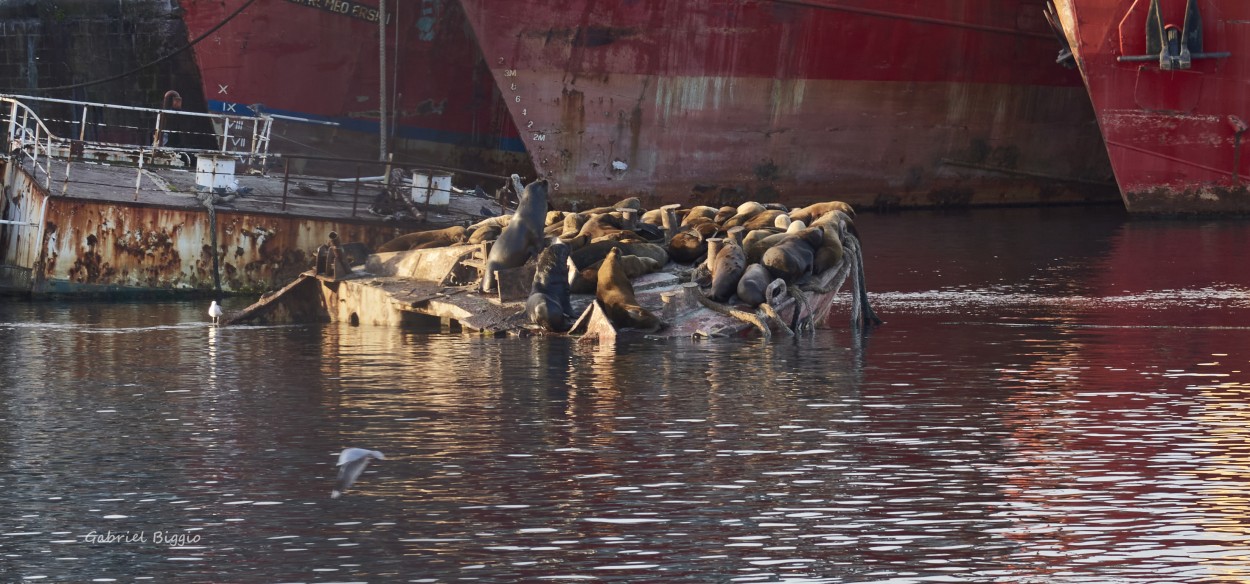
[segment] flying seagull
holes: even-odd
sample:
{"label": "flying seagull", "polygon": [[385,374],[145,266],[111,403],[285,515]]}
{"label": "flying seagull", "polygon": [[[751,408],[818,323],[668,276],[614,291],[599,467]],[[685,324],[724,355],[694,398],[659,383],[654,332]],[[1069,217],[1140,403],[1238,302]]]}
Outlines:
{"label": "flying seagull", "polygon": [[215,300],[213,300],[210,305],[208,312],[209,315],[212,319],[214,325],[217,325],[221,316],[223,315],[223,309],[219,306]]}
{"label": "flying seagull", "polygon": [[335,487],[331,494],[331,498],[337,498],[357,480],[371,459],[386,460],[382,452],[358,448],[347,448],[341,452],[337,465],[339,469]]}

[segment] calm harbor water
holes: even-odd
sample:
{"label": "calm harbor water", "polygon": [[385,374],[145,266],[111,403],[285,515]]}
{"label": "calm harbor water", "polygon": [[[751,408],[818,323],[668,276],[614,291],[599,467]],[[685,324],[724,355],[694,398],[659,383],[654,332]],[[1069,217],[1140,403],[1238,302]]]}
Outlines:
{"label": "calm harbor water", "polygon": [[[1250,579],[1250,276],[1242,258],[1250,245],[1250,221],[1129,221],[1116,208],[995,210],[860,216],[869,288],[884,325],[861,337],[842,325],[790,340],[625,341],[613,347],[587,347],[566,339],[488,339],[443,332],[342,326],[208,327],[204,302],[67,303],[0,300],[0,577],[2,581],[355,582],[1241,582]],[[385,452],[340,500],[329,499],[338,451],[351,445]]]}

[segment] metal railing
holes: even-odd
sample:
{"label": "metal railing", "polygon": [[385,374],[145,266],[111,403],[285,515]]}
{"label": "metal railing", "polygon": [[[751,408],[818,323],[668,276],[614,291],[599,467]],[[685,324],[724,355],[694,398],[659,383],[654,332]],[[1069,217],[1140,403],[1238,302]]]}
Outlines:
{"label": "metal railing", "polygon": [[[137,163],[140,175],[144,166],[160,159],[172,164],[190,160],[190,154],[212,152],[255,162],[263,166],[270,154],[268,149],[273,119],[267,115],[244,116],[190,112],[18,95],[0,95],[0,115],[6,116],[8,155],[30,160],[36,169],[44,172],[46,187],[50,187],[52,176],[48,162],[53,158],[66,160],[66,179],[75,158],[118,163]],[[173,145],[159,143],[160,131],[174,136]]]}
{"label": "metal railing", "polygon": [[[302,199],[320,201],[320,194],[301,197],[299,193],[320,182],[326,193],[351,190],[351,217],[357,217],[368,203],[362,189],[390,191],[395,201],[412,188],[413,175],[451,174],[456,176],[482,178],[508,185],[506,176],[470,171],[417,161],[360,159],[270,152],[270,138],[275,120],[281,123],[320,123],[312,120],[260,113],[253,115],[210,114],[37,97],[0,94],[0,122],[7,124],[10,160],[30,161],[35,175],[51,191],[54,171],[64,164],[64,177],[56,177],[68,186],[74,161],[137,167],[134,189],[138,201],[146,166],[179,166],[180,162],[210,155],[233,157],[264,175],[280,171],[283,183],[279,207],[283,211]],[[425,202],[408,197],[406,206],[413,212],[427,211],[430,198],[468,193],[449,184],[431,184],[425,190]],[[292,162],[302,166],[312,165],[339,170],[323,175],[293,174]],[[175,134],[180,145],[161,145],[158,130]]]}

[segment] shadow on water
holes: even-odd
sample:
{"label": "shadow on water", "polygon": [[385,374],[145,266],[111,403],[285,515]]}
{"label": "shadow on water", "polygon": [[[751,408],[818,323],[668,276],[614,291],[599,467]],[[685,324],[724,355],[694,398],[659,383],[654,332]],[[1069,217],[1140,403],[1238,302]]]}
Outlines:
{"label": "shadow on water", "polygon": [[[846,582],[1039,581],[1229,582],[1247,578],[1250,483],[1247,479],[1247,277],[1230,259],[1250,233],[1244,223],[1131,223],[1104,211],[1002,211],[862,217],[870,291],[887,324],[862,337],[842,328],[786,340],[630,341],[601,347],[559,338],[482,338],[426,331],[340,326],[212,328],[200,303],[0,303],[0,475],[8,504],[0,513],[0,565],[11,579],[203,581],[481,581]],[[338,451],[352,445],[385,452],[341,499],[330,500]]]}

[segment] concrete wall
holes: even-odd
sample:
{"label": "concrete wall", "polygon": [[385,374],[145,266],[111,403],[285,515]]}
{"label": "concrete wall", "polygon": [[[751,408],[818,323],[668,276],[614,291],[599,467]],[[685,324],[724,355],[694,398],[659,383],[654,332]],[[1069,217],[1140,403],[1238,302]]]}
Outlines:
{"label": "concrete wall", "polygon": [[[184,110],[205,111],[200,78],[191,50],[185,51],[156,65],[108,82],[64,89],[50,89],[106,79],[125,74],[167,56],[188,43],[187,33],[175,0],[0,0],[0,93],[20,94],[137,106],[159,107],[164,92],[170,89],[178,90],[184,97]],[[58,112],[55,107],[47,106],[40,114],[51,118],[68,117],[68,112]],[[135,128],[137,135],[150,134],[150,128]]]}

